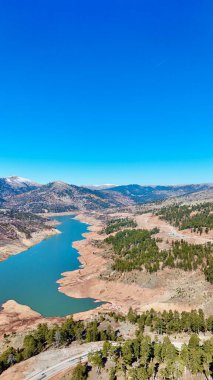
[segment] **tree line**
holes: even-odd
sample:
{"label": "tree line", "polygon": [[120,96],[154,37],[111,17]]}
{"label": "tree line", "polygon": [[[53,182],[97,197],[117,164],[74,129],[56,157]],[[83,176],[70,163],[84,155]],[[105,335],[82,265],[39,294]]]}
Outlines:
{"label": "tree line", "polygon": [[88,359],[89,365],[79,363],[73,372],[71,380],[83,380],[87,379],[90,369],[90,365],[96,368],[98,379],[100,375],[101,369],[105,367],[107,362],[110,362],[109,380],[116,380],[118,376],[123,375],[125,379],[140,380],[179,380],[187,370],[189,375],[203,374],[205,379],[211,379],[213,374],[213,338],[208,339],[201,344],[198,335],[192,334],[189,340],[188,344],[183,344],[179,351],[171,342],[168,336],[165,336],[161,342],[156,338],[153,342],[150,337],[139,334],[136,338],[127,340],[119,345],[113,345],[109,342],[105,342],[102,350],[89,354]]}
{"label": "tree line", "polygon": [[25,336],[22,348],[17,349],[10,347],[0,355],[0,374],[12,365],[20,362],[38,354],[43,351],[52,346],[58,347],[71,344],[74,341],[91,342],[109,340],[113,341],[117,340],[117,332],[113,330],[109,323],[106,329],[102,329],[100,326],[100,321],[94,320],[85,324],[81,321],[74,321],[72,316],[64,321],[60,326],[56,324],[52,327],[50,327],[46,324],[39,324],[35,331]]}
{"label": "tree line", "polygon": [[[38,354],[51,347],[62,347],[70,344],[74,341],[89,342],[104,341],[102,350],[89,355],[89,363],[97,368],[97,374],[109,359],[113,363],[109,375],[109,380],[115,379],[120,372],[134,380],[145,379],[179,379],[186,370],[193,374],[202,373],[209,379],[213,374],[213,338],[206,340],[202,345],[197,334],[201,332],[213,332],[213,316],[206,318],[202,310],[187,312],[168,311],[158,312],[152,309],[139,314],[131,308],[126,316],[113,313],[99,316],[99,318],[88,322],[74,321],[72,317],[68,318],[60,325],[56,324],[49,328],[47,324],[39,324],[35,330],[25,336],[23,346],[18,349],[10,347],[0,355],[0,373],[15,364]],[[135,337],[124,341],[118,330],[112,328],[112,318],[116,321],[125,321],[136,325]],[[191,334],[188,345],[183,345],[179,352],[169,339],[169,334],[182,332]],[[89,367],[79,363],[73,373],[72,380],[83,380],[87,378]],[[149,327],[150,331],[155,332],[159,336],[153,342],[150,337],[145,335],[145,327]]]}
{"label": "tree line", "polygon": [[191,244],[183,240],[172,242],[172,247],[167,250],[160,250],[157,244],[157,240],[152,236],[159,230],[155,229],[150,231],[136,229],[138,230],[126,230],[116,233],[116,235],[107,237],[104,241],[112,246],[113,256],[114,261],[112,267],[113,270],[122,272],[136,270],[145,270],[151,273],[167,267],[172,268],[178,268],[187,271],[201,269],[205,275],[207,281],[213,283],[213,243],[208,243],[204,245],[200,244]]}
{"label": "tree line", "polygon": [[198,333],[196,334],[209,332],[213,334],[213,315],[206,318],[202,309],[196,310],[179,312],[170,310],[161,312],[157,311],[152,308],[151,309],[141,313],[137,313],[131,306],[127,314],[127,315],[111,312],[108,314],[110,318],[113,318],[116,322],[121,321],[129,322],[138,326],[138,332],[144,332],[145,328],[149,327],[151,332],[155,332],[159,335],[167,334],[168,335],[176,333]]}
{"label": "tree line", "polygon": [[109,234],[116,232],[124,228],[132,228],[137,227],[137,224],[133,219],[129,218],[119,218],[117,219],[112,219],[112,220],[107,222],[107,226],[102,230],[102,233]]}
{"label": "tree line", "polygon": [[193,205],[181,205],[177,204],[169,206],[163,207],[155,214],[161,217],[160,218],[165,220],[176,227],[182,230],[186,229],[191,228],[192,231],[202,234],[204,230],[207,234],[213,227],[213,202],[206,202],[201,204]]}
{"label": "tree line", "polygon": [[180,333],[184,332],[189,333],[195,333],[199,334],[200,332],[205,333],[208,331],[213,334],[213,315],[206,318],[202,309],[197,310],[193,310],[189,312],[185,311],[181,312],[169,310],[169,311],[158,312],[153,309],[140,314],[138,314],[130,308],[126,318],[130,322],[138,325],[138,332],[144,332],[145,327],[150,327],[151,332],[155,332],[160,335],[166,334],[168,335],[176,333]]}
{"label": "tree line", "polygon": [[[207,339],[201,344],[198,334],[201,332],[213,332],[213,316],[206,318],[202,310],[187,312],[169,311],[158,312],[153,309],[139,314],[130,307],[128,315],[121,315],[114,313],[109,313],[109,317],[113,318],[117,321],[127,321],[138,326],[135,334],[135,338],[126,340],[126,341],[113,346],[111,342],[105,341],[102,350],[92,353],[88,357],[88,363],[84,364],[80,363],[74,370],[72,375],[71,380],[86,380],[92,367],[96,368],[98,379],[102,370],[106,365],[108,361],[110,365],[109,375],[108,380],[115,380],[122,375],[127,379],[136,380],[179,380],[188,370],[188,376],[201,374],[205,380],[212,379],[213,373],[213,338]],[[185,332],[190,335],[188,344],[183,344],[180,350],[172,344],[168,334]],[[149,327],[151,332],[156,332],[157,336],[165,335],[162,339],[156,338],[153,340],[148,336],[144,332],[145,327]]]}

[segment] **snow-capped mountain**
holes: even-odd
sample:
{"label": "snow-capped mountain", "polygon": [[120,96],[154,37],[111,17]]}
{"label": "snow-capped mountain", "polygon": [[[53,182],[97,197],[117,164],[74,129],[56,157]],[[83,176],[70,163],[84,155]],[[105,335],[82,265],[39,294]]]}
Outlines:
{"label": "snow-capped mountain", "polygon": [[21,194],[35,189],[41,186],[37,183],[28,179],[16,176],[10,176],[12,177],[0,178],[0,198],[4,199],[5,197],[9,197],[13,195]]}

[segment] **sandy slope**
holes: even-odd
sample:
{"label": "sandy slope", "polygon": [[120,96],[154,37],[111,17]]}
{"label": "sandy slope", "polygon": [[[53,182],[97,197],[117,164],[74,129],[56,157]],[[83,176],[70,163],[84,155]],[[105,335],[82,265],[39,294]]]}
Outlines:
{"label": "sandy slope", "polygon": [[191,234],[191,230],[182,230],[180,231],[176,228],[164,220],[162,220],[157,216],[150,213],[144,214],[135,216],[139,228],[151,229],[157,226],[160,230],[160,233],[157,235],[165,241],[168,240],[171,244],[172,240],[179,240],[183,239],[188,241],[191,244],[204,244],[208,242],[213,242],[213,231],[211,231],[207,234],[203,233],[202,235],[192,232]]}
{"label": "sandy slope", "polygon": [[19,304],[13,300],[9,300],[4,304],[2,305],[2,309],[0,313],[0,338],[6,333],[26,331],[28,329],[34,327],[40,323],[44,323],[47,322],[52,323],[56,323],[61,321],[65,318],[57,318],[59,317],[51,318],[47,318],[43,317],[38,313],[34,311],[28,306]]}

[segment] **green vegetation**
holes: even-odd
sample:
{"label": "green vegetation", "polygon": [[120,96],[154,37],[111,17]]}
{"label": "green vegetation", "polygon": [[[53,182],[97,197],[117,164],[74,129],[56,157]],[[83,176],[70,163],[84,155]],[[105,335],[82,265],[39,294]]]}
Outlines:
{"label": "green vegetation", "polygon": [[[213,374],[213,338],[208,339],[201,343],[198,334],[208,332],[213,333],[213,316],[206,319],[202,310],[187,312],[168,311],[158,312],[152,309],[141,314],[137,314],[131,307],[126,316],[111,313],[106,315],[101,315],[98,320],[94,320],[87,323],[80,321],[75,322],[71,317],[61,324],[48,328],[47,324],[40,324],[35,331],[25,337],[23,347],[19,349],[9,348],[0,356],[0,373],[16,363],[29,358],[43,351],[52,346],[61,347],[68,345],[76,340],[83,342],[104,341],[102,350],[88,354],[88,362],[96,369],[98,379],[102,370],[108,361],[110,368],[108,375],[110,380],[115,380],[118,376],[122,375],[129,379],[139,380],[154,379],[158,380],[179,379],[188,371],[188,376],[202,374],[209,380]],[[118,338],[118,331],[112,330],[113,320],[117,321],[126,322],[136,325],[135,337],[123,341],[122,337]],[[72,373],[71,380],[87,380],[91,367],[85,364],[79,363]],[[186,332],[190,335],[188,344],[183,344],[180,351],[173,345],[168,335]],[[150,333],[156,333],[155,339],[151,340]]]}
{"label": "green vegetation", "polygon": [[163,266],[167,266],[173,268],[178,268],[182,269],[186,271],[195,270],[199,268],[203,271],[205,275],[207,280],[211,282],[212,278],[213,272],[211,272],[212,267],[213,253],[213,244],[209,243],[205,245],[199,244],[193,245],[195,244],[190,244],[184,241],[176,241],[172,243],[172,248],[167,251],[167,256]]}
{"label": "green vegetation", "polygon": [[196,334],[192,334],[188,344],[184,344],[180,351],[173,345],[166,335],[162,341],[155,340],[154,343],[149,336],[138,335],[135,339],[128,339],[122,344],[114,346],[111,343],[107,353],[102,351],[90,355],[89,360],[93,366],[98,366],[98,373],[108,360],[114,363],[109,374],[109,379],[112,380],[116,379],[116,375],[123,375],[124,378],[137,380],[160,379],[164,380],[169,379],[177,380],[181,378],[184,372],[188,371],[190,375],[204,374],[205,378],[208,379],[213,375],[212,369],[213,359],[213,338],[206,340],[201,346],[199,338]]}
{"label": "green vegetation", "polygon": [[[97,367],[97,373],[99,374],[104,365],[103,356],[103,352],[101,351],[97,351],[93,353],[89,353],[88,355],[88,359],[92,365],[95,365],[93,366]],[[107,350],[106,354],[106,356],[108,352]]]}
{"label": "green vegetation", "polygon": [[107,227],[104,229],[103,229],[102,233],[106,233],[107,235],[113,232],[119,231],[120,230],[124,228],[132,228],[137,227],[137,223],[132,219],[128,218],[122,218],[120,219],[114,219],[110,221],[107,223]]}
{"label": "green vegetation", "polygon": [[[128,379],[140,380],[159,379],[165,380],[170,379],[178,380],[188,370],[188,378],[192,375],[202,374],[206,379],[210,379],[213,374],[213,338],[208,339],[202,345],[197,334],[201,332],[213,332],[213,317],[205,318],[202,310],[180,313],[176,311],[171,311],[157,312],[152,309],[139,315],[130,308],[127,316],[120,316],[111,312],[110,316],[115,318],[115,320],[127,321],[138,325],[135,338],[126,340],[124,343],[119,343],[115,346],[109,342],[105,342],[102,350],[94,353],[89,356],[89,363],[96,368],[99,375],[102,369],[108,361],[112,364],[109,373],[109,380],[114,380],[121,375]],[[180,351],[173,345],[166,334],[182,333],[182,332],[191,333],[188,344],[183,344]],[[144,335],[144,331],[145,327],[158,334],[159,336],[164,335],[162,339],[155,338],[153,342],[150,337]]]}
{"label": "green vegetation", "polygon": [[139,315],[135,314],[130,308],[127,318],[132,323],[138,323],[139,333],[144,332],[145,327],[149,327],[152,332],[155,332],[160,335],[163,334],[167,334],[180,333],[184,332],[189,333],[195,333],[199,334],[200,332],[204,333],[208,331],[213,333],[213,316],[206,318],[205,317],[203,312],[200,308],[198,311],[194,310],[190,312],[185,312],[180,313],[177,311],[171,311],[157,312],[152,309],[146,312]]}
{"label": "green vegetation", "polygon": [[205,318],[203,311],[201,309],[197,310],[193,310],[189,312],[184,311],[180,313],[176,311],[169,310],[169,311],[158,312],[153,309],[151,309],[145,312],[138,314],[130,307],[128,314],[125,316],[114,313],[109,313],[109,316],[115,320],[116,322],[120,321],[124,321],[129,322],[138,326],[137,334],[143,333],[147,327],[151,332],[157,333],[159,335],[167,334],[167,335],[179,333],[204,333],[208,332],[213,333],[213,316]]}
{"label": "green vegetation", "polygon": [[114,258],[113,269],[122,272],[136,270],[145,270],[149,272],[155,272],[165,267],[178,268],[187,271],[201,269],[204,273],[207,281],[213,283],[213,244],[209,243],[205,245],[198,245],[190,244],[184,241],[176,241],[172,243],[172,247],[168,250],[160,250],[157,245],[156,240],[153,236],[154,233],[159,232],[155,229],[150,231],[144,230],[127,230],[119,232],[114,236],[111,236],[105,239],[105,242],[112,245]]}
{"label": "green vegetation", "polygon": [[155,229],[151,231],[145,230],[127,230],[119,232],[115,236],[111,236],[105,239],[105,242],[112,245],[115,257],[114,256],[115,260],[113,265],[113,269],[119,271],[130,271],[134,269],[141,269],[144,267],[147,271],[151,272],[156,271],[160,268],[160,262],[164,259],[162,258],[156,242],[156,240],[151,236],[159,230]]}
{"label": "green vegetation", "polygon": [[182,230],[190,228],[195,232],[198,231],[201,235],[204,230],[207,234],[213,227],[213,203],[207,202],[202,204],[194,205],[178,205],[178,204],[161,208],[156,214],[160,216],[160,218],[168,221],[168,222]]}
{"label": "green vegetation", "polygon": [[4,353],[0,355],[0,374],[9,367],[14,364],[34,356],[52,346],[58,347],[69,344],[77,340],[84,342],[89,342],[105,340],[117,340],[117,334],[114,330],[113,331],[109,323],[106,329],[101,329],[100,322],[95,320],[85,324],[81,321],[75,321],[71,318],[69,318],[59,326],[60,325],[55,325],[49,329],[47,324],[39,324],[36,330],[32,333],[26,336],[24,339],[23,347],[17,350],[12,347],[8,348]]}
{"label": "green vegetation", "polygon": [[71,379],[72,380],[86,380],[88,376],[88,370],[86,365],[79,363],[74,369]]}

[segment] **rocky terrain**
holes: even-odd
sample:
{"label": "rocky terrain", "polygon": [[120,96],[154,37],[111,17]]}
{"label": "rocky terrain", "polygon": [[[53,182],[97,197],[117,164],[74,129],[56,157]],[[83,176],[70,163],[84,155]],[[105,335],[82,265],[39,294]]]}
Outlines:
{"label": "rocky terrain", "polygon": [[1,178],[0,179],[0,202],[2,201],[3,202],[6,197],[15,195],[27,192],[35,189],[39,187],[40,185],[35,182],[29,180],[21,177],[15,176],[11,176],[13,177]]}
{"label": "rocky terrain", "polygon": [[21,212],[13,210],[0,210],[0,260],[5,259],[8,255],[17,253],[26,249],[30,246],[37,243],[46,237],[58,233],[54,227],[54,223],[45,218],[29,213]]}
{"label": "rocky terrain", "polygon": [[130,203],[128,198],[120,194],[114,192],[110,193],[107,193],[67,184],[63,182],[57,181],[41,186],[37,189],[14,196],[8,197],[5,203],[6,207],[34,213],[55,212],[60,212],[84,210],[96,210],[127,205]]}
{"label": "rocky terrain", "polygon": [[20,177],[9,177],[7,178],[0,178],[0,203],[1,207],[35,213],[79,211],[86,210],[102,210],[110,208],[124,207],[136,204],[143,204],[152,202],[176,199],[181,202],[185,199],[191,200],[191,198],[199,200],[213,198],[213,184],[197,184],[174,186],[143,186],[135,184],[108,187],[111,185],[93,186],[78,186],[57,181],[42,185]]}

